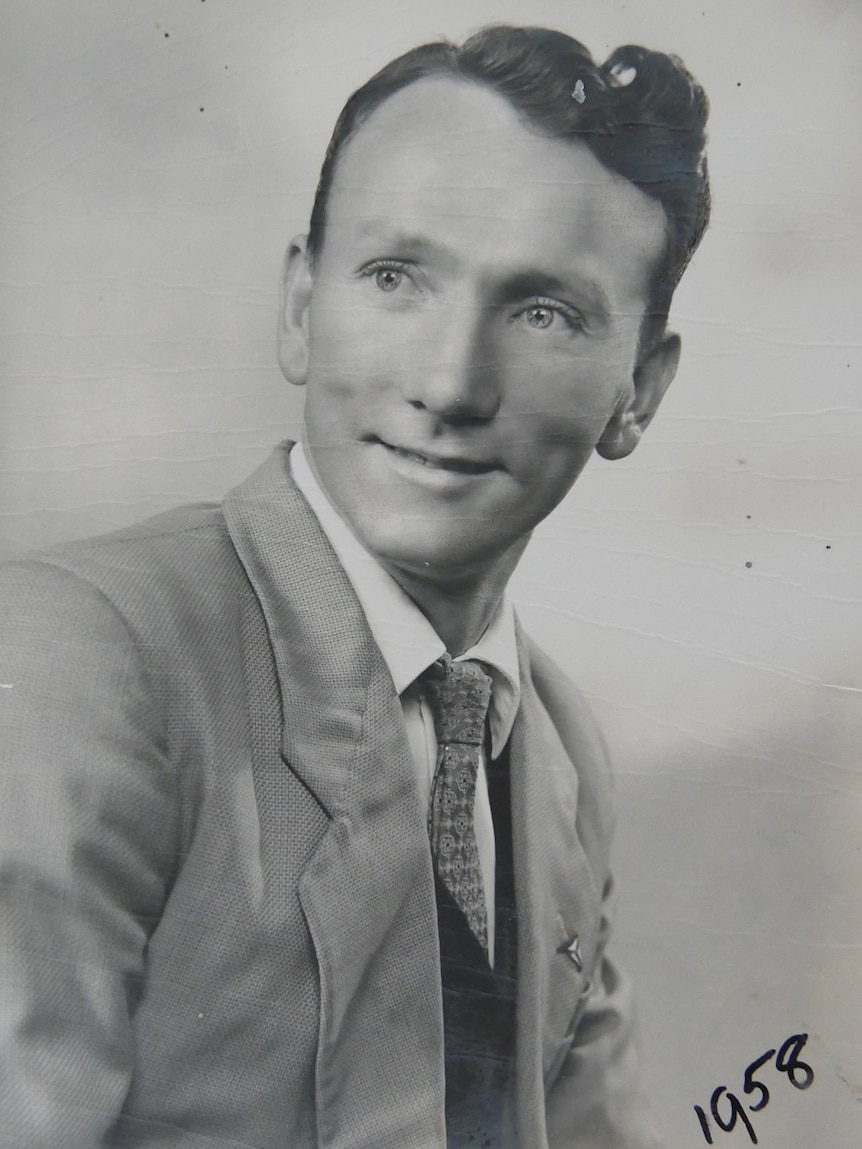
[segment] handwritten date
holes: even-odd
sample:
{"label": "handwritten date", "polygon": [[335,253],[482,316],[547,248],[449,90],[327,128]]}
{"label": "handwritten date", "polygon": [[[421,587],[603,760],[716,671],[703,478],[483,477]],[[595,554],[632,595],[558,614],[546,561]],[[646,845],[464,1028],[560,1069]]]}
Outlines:
{"label": "handwritten date", "polygon": [[[815,1079],[812,1067],[799,1058],[808,1038],[807,1032],[789,1036],[779,1050],[769,1049],[745,1068],[743,1079],[743,1092],[747,1095],[757,1094],[756,1102],[748,1105],[748,1112],[756,1113],[765,1108],[770,1099],[770,1092],[766,1084],[754,1076],[774,1058],[774,1067],[779,1073],[784,1074],[792,1086],[800,1090],[808,1089]],[[753,1144],[757,1144],[758,1140],[750,1118],[738,1096],[728,1091],[726,1086],[719,1086],[713,1091],[710,1101],[710,1113],[717,1127],[726,1132],[733,1130],[739,1120],[743,1123]],[[695,1104],[694,1108],[707,1144],[712,1145],[713,1140],[707,1115],[701,1106]]]}

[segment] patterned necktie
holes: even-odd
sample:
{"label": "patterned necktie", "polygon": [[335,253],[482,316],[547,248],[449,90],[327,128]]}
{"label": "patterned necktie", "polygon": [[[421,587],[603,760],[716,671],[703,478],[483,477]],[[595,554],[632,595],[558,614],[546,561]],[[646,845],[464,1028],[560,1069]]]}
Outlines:
{"label": "patterned necktie", "polygon": [[435,869],[438,877],[463,913],[475,937],[487,952],[487,912],[473,817],[475,791],[492,683],[479,663],[471,661],[453,662],[449,655],[444,655],[424,675],[425,695],[433,711],[438,747],[437,766],[432,791],[429,830]]}

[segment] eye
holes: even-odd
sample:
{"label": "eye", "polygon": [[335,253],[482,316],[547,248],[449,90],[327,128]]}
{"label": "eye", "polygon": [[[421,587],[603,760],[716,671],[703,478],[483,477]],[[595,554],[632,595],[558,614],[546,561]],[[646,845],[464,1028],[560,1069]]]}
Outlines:
{"label": "eye", "polygon": [[540,332],[555,328],[562,333],[573,334],[585,330],[584,318],[576,308],[562,301],[540,298],[531,301],[521,308],[511,317],[513,322],[521,318],[532,331]]}
{"label": "eye", "polygon": [[524,314],[527,324],[536,329],[545,329],[551,326],[554,318],[554,313],[550,308],[543,306],[534,306],[527,309]]}
{"label": "eye", "polygon": [[415,286],[411,274],[411,267],[399,260],[374,260],[360,270],[360,275],[364,278],[373,280],[377,288],[382,292],[389,294],[395,293],[407,285]]}
{"label": "eye", "polygon": [[377,286],[381,291],[388,292],[395,291],[401,284],[404,274],[400,271],[392,268],[384,267],[376,270],[375,275],[375,281]]}

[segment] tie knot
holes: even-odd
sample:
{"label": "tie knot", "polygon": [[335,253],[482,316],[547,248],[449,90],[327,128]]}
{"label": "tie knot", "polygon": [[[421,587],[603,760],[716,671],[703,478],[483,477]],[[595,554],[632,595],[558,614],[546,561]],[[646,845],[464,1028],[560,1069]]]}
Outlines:
{"label": "tie knot", "polygon": [[481,745],[484,739],[485,723],[490,701],[492,681],[478,662],[470,660],[454,662],[449,655],[445,655],[428,669],[424,678],[425,692],[433,711],[437,740],[440,745],[455,743]]}

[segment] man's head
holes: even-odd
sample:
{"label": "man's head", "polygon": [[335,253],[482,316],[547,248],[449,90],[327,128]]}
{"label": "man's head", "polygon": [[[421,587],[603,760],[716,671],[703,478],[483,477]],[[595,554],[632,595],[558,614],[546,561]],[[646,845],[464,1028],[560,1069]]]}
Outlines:
{"label": "man's head", "polygon": [[421,45],[390,62],[349,98],[336,124],[323,163],[311,215],[308,237],[308,254],[314,262],[324,243],[328,200],[341,151],[378,106],[395,93],[422,78],[437,76],[467,79],[486,86],[503,96],[528,124],[552,138],[583,141],[601,163],[659,201],[667,219],[667,246],[655,273],[649,304],[647,339],[660,336],[674,291],[706,228],[711,208],[704,139],[709,104],[704,92],[677,57],[631,45],[617,48],[603,65],[597,64],[583,44],[563,33],[539,27],[490,26],[458,46],[444,41]]}
{"label": "man's head", "polygon": [[600,68],[577,41],[547,30],[498,28],[481,32],[461,46],[430,44],[394,61],[352,97],[340,118],[323,167],[308,238],[295,241],[287,256],[280,358],[287,378],[307,385],[306,434],[314,466],[330,497],[367,548],[391,568],[445,582],[519,551],[532,528],[562,499],[594,448],[619,458],[634,447],[675,372],[679,341],[664,330],[671,294],[707,223],[708,195],[703,149],[706,98],[676,60],[637,48],[620,49]]}

